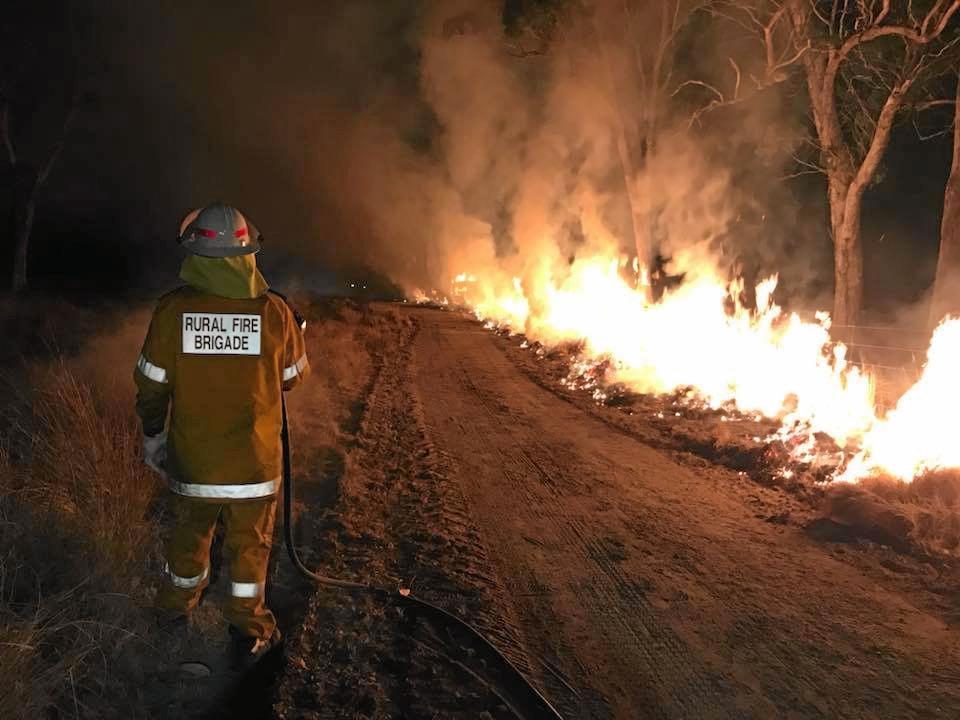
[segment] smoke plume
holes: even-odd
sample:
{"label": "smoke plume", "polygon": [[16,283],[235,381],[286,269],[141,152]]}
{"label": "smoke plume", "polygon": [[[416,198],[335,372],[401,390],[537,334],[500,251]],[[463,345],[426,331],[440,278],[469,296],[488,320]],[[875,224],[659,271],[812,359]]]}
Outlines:
{"label": "smoke plume", "polygon": [[[576,259],[603,252],[630,260],[640,251],[644,263],[663,257],[667,274],[696,273],[707,261],[724,273],[745,272],[750,281],[778,269],[792,290],[829,282],[829,253],[785,264],[798,244],[814,239],[823,251],[822,216],[802,213],[779,179],[803,131],[776,89],[690,122],[691,114],[711,97],[689,78],[725,87],[733,80],[727,58],[737,55],[746,74],[754,54],[692,16],[662,56],[662,83],[651,83],[648,72],[661,15],[674,7],[664,0],[643,4],[600,1],[588,13],[578,3],[471,0],[390,3],[364,0],[343,4],[291,3],[282,14],[253,5],[224,9],[215,3],[172,14],[143,9],[138,21],[152,28],[129,72],[135,82],[152,88],[145,102],[170,117],[181,146],[167,191],[154,210],[168,219],[213,198],[227,198],[250,213],[274,250],[332,268],[366,266],[406,288],[450,292],[453,278],[464,272],[484,279],[491,289],[520,286],[534,303],[534,277],[562,278]],[[150,38],[165,38],[161,49]]]}

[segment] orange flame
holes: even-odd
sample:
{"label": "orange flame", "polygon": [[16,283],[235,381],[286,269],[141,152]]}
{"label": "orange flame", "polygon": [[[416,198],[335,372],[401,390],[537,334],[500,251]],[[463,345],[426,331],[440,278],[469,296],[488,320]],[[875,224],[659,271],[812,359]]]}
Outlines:
{"label": "orange flame", "polygon": [[814,323],[785,312],[771,300],[778,278],[771,277],[756,285],[756,309],[748,309],[740,302],[743,281],[724,282],[712,264],[699,262],[695,257],[678,258],[687,271],[684,283],[666,293],[658,303],[649,302],[647,268],[633,267],[638,281],[631,283],[622,276],[622,261],[601,254],[576,260],[562,276],[552,273],[545,262],[521,277],[493,281],[478,273],[464,273],[454,281],[455,295],[483,319],[505,325],[547,345],[570,340],[583,341],[587,358],[612,360],[612,378],[639,392],[665,393],[688,389],[695,398],[715,409],[729,404],[746,414],[758,414],[783,421],[782,435],[811,438],[808,443],[797,443],[797,454],[813,452],[812,434],[825,433],[855,456],[838,479],[849,481],[882,471],[906,481],[933,467],[960,467],[960,443],[953,441],[949,410],[960,405],[960,387],[952,377],[960,359],[960,319],[943,323],[934,335],[924,376],[884,419],[876,415],[873,378],[848,362],[846,346],[830,341],[828,314],[819,312]]}
{"label": "orange flame", "polygon": [[877,420],[862,441],[863,449],[850,462],[846,471],[837,479],[851,481],[865,476],[883,473],[907,481],[925,472],[936,469],[960,468],[960,444],[957,440],[955,416],[960,403],[960,383],[957,376],[960,363],[960,319],[946,317],[934,332],[927,355],[927,361],[920,379],[901,397],[896,406],[883,419]]}

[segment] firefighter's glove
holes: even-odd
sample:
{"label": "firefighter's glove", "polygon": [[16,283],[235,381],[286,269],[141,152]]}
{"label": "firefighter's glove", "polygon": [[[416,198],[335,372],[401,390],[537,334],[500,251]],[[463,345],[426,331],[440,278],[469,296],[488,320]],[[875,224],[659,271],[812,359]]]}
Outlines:
{"label": "firefighter's glove", "polygon": [[165,431],[153,436],[144,436],[143,441],[143,454],[145,464],[159,473],[163,474],[167,453],[167,432]]}

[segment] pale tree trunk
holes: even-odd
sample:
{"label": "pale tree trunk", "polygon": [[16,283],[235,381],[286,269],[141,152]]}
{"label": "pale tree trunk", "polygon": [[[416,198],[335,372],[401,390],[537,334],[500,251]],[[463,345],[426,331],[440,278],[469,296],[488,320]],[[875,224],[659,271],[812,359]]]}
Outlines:
{"label": "pale tree trunk", "polygon": [[823,58],[808,56],[804,62],[813,116],[821,151],[821,161],[827,177],[831,235],[834,247],[834,304],[832,316],[834,325],[843,326],[856,324],[861,309],[863,277],[860,237],[860,208],[858,202],[849,204],[850,192],[856,173],[853,159],[843,139],[836,107],[832,83],[828,82],[827,64]]}
{"label": "pale tree trunk", "polygon": [[621,107],[610,54],[604,41],[603,31],[594,7],[593,22],[593,30],[603,67],[608,99],[614,126],[613,131],[625,189],[630,210],[630,227],[633,234],[633,245],[639,261],[642,266],[649,268],[652,261],[652,250],[647,236],[643,231],[645,219],[641,199],[637,197],[636,181],[637,171],[633,160],[634,156],[627,127],[627,122]]}
{"label": "pale tree trunk", "polygon": [[835,54],[825,56],[808,53],[803,58],[814,121],[821,149],[821,160],[827,176],[832,238],[834,245],[835,276],[833,322],[837,327],[854,326],[859,322],[862,309],[864,279],[863,274],[863,252],[861,238],[861,210],[864,193],[874,177],[890,141],[895,118],[913,81],[911,74],[891,89],[876,120],[876,125],[865,156],[858,164],[842,132],[836,105],[835,83],[841,57]]}
{"label": "pale tree trunk", "polygon": [[843,203],[844,209],[839,224],[833,226],[835,284],[833,318],[836,325],[841,326],[855,325],[858,321],[862,307],[863,289],[863,256],[861,240],[861,221],[860,198],[853,199],[854,190],[848,186],[845,192],[831,193],[831,203]]}
{"label": "pale tree trunk", "polygon": [[646,237],[642,231],[643,217],[640,200],[636,195],[636,170],[633,160],[632,148],[628,137],[626,121],[623,115],[618,96],[616,82],[612,68],[612,64],[596,18],[594,18],[594,31],[601,55],[607,87],[607,92],[614,124],[615,142],[620,162],[628,204],[635,249],[639,263],[649,268],[651,251]]}
{"label": "pale tree trunk", "polygon": [[35,214],[37,196],[39,187],[38,177],[34,172],[18,173],[17,184],[13,211],[14,257],[11,285],[13,292],[19,293],[27,289],[29,243],[32,231]]}
{"label": "pale tree trunk", "polygon": [[[646,21],[638,28],[628,3],[624,2],[626,25],[635,60],[637,85],[640,91],[640,114],[634,126],[635,148],[633,154],[628,156],[632,177],[637,169],[633,159],[639,162],[641,171],[656,150],[657,144],[658,125],[672,68],[672,56],[674,45],[675,24],[681,12],[679,0],[661,0],[647,7]],[[659,254],[658,209],[636,197],[636,188],[631,188],[631,204],[633,219],[636,255],[639,262],[649,272],[653,271]],[[655,40],[650,31],[658,23],[660,35]]]}
{"label": "pale tree trunk", "polygon": [[636,183],[637,176],[631,149],[623,122],[618,111],[618,126],[615,131],[617,136],[616,141],[629,208],[636,255],[640,264],[649,269],[652,261],[650,244],[647,236],[642,229],[646,220],[642,211],[642,205],[640,200],[637,196]]}
{"label": "pale tree trunk", "polygon": [[[855,325],[859,322],[862,309],[863,289],[863,252],[861,238],[861,213],[863,197],[867,188],[874,178],[889,144],[896,116],[913,81],[909,76],[890,91],[878,116],[872,137],[866,154],[854,173],[843,198],[842,222],[833,228],[835,252],[835,279],[834,322],[840,325]],[[831,204],[840,200],[840,192],[835,198],[831,192]],[[846,157],[851,157],[847,150]]]}
{"label": "pale tree trunk", "polygon": [[941,227],[940,246],[931,307],[930,320],[931,325],[935,325],[947,314],[960,315],[960,75],[958,75],[957,92],[954,114],[953,148],[951,170],[944,196],[944,207]]}

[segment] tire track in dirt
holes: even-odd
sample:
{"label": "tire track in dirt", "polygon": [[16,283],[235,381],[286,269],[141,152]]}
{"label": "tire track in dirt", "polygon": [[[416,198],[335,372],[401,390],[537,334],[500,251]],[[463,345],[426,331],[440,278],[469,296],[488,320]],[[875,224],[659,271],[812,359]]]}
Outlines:
{"label": "tire track in dirt", "polygon": [[[317,535],[321,571],[396,586],[408,586],[424,598],[464,618],[483,631],[524,673],[530,670],[513,621],[498,614],[509,606],[488,560],[486,550],[457,484],[447,479],[444,456],[425,434],[419,397],[411,391],[412,345],[417,330],[411,327],[398,348],[386,348],[379,359],[353,445],[346,457],[335,524]],[[280,690],[276,711],[279,717],[418,717],[475,718],[486,712],[492,718],[513,717],[490,690],[459,668],[446,665],[424,649],[418,625],[395,610],[381,608],[370,597],[342,595],[320,590],[312,601],[303,632],[291,645],[288,676]],[[470,666],[469,648],[460,660]]]}
{"label": "tire track in dirt", "polygon": [[[818,626],[803,622],[803,616],[794,616],[786,624],[770,620],[766,606],[746,601],[740,611],[745,613],[722,631],[724,645],[740,649],[756,672],[755,690],[780,685],[779,691],[767,695],[778,717],[790,715],[821,718],[846,717],[874,718],[874,707],[899,707],[900,717],[924,718],[956,703],[947,687],[956,686],[957,671],[942,672],[929,666],[917,684],[917,660],[896,651],[889,639],[898,635],[903,621],[880,620],[884,632],[867,646],[872,662],[852,662],[850,658],[864,652],[863,640],[842,623],[827,620]],[[822,491],[768,477],[771,469],[762,465],[743,472],[743,458],[702,436],[703,427],[694,438],[656,419],[651,424],[638,421],[640,414],[597,404],[588,394],[562,386],[548,369],[530,361],[534,355],[499,334],[494,342],[520,373],[556,398],[584,412],[620,434],[663,451],[680,464],[720,474],[728,492],[736,492],[747,506],[755,503],[764,511],[755,517],[801,528],[812,518],[818,517]],[[845,671],[848,685],[860,686],[858,703],[825,684],[822,678],[804,676],[797,668],[812,664]],[[823,551],[868,568],[875,563],[883,567],[885,549],[859,543],[850,552],[841,546],[826,543]],[[924,571],[920,571],[919,585],[907,582],[906,577],[897,578],[899,589],[908,591],[908,603],[923,599]],[[724,596],[731,589],[727,583],[714,583],[706,589],[716,603],[730,602]],[[788,551],[771,558],[771,564],[792,562]],[[644,532],[643,524],[628,517],[628,525],[639,535]],[[795,638],[796,624],[806,624],[802,641]],[[737,585],[750,580],[736,568]],[[792,677],[792,687],[783,687],[783,677]],[[891,580],[890,574],[880,570],[881,581]],[[922,560],[935,560],[921,553]]]}
{"label": "tire track in dirt", "polygon": [[[635,702],[642,707],[646,717],[733,717],[737,714],[732,702],[732,692],[719,676],[704,668],[670,627],[659,620],[637,585],[621,572],[602,539],[581,520],[571,515],[561,486],[571,486],[570,473],[579,469],[574,463],[563,469],[551,456],[551,448],[538,443],[522,446],[518,443],[503,443],[503,434],[494,429],[503,426],[503,410],[496,397],[476,383],[462,362],[456,362],[455,376],[460,384],[477,402],[483,413],[473,415],[474,425],[463,430],[478,438],[496,437],[502,443],[495,449],[485,442],[486,450],[498,457],[500,472],[525,499],[524,513],[532,524],[546,522],[558,541],[568,549],[574,549],[579,568],[593,567],[595,574],[587,584],[575,573],[561,571],[562,583],[569,587],[579,586],[580,598],[593,620],[591,629],[603,636],[604,644],[614,649],[621,662],[632,664],[638,659],[637,674],[649,683],[649,688],[635,693]],[[564,703],[571,717],[609,717],[613,711],[604,698],[584,687],[579,704],[569,696]],[[576,657],[576,647],[560,643],[551,650],[565,664]],[[505,517],[493,517],[490,524],[507,526],[509,522]],[[441,354],[449,358],[457,357],[448,343]],[[670,708],[669,716],[661,708],[665,705]]]}
{"label": "tire track in dirt", "polygon": [[[645,441],[642,417],[625,429],[532,380],[505,351],[505,340],[483,330],[477,323],[449,313],[413,310],[423,327],[416,344],[419,387],[432,398],[424,408],[428,434],[453,459],[450,476],[458,479],[512,602],[532,657],[544,657],[576,688],[570,718],[643,718],[899,718],[960,717],[960,650],[955,629],[896,588],[794,529],[757,512],[775,491],[758,488],[722,466],[675,454],[662,438]],[[544,676],[550,697],[561,697],[562,683]]]}
{"label": "tire track in dirt", "polygon": [[[328,513],[314,543],[316,564],[328,574],[406,585],[476,624],[513,658],[570,720],[658,718],[872,718],[882,711],[898,719],[958,716],[960,651],[955,630],[791,529],[765,521],[748,501],[756,492],[720,467],[676,461],[532,382],[504,353],[499,339],[449,313],[403,310],[421,329],[378,349],[382,363],[344,461],[336,512]],[[321,591],[313,598],[305,632],[295,641],[277,715],[300,718],[505,718],[511,716],[484,683],[424,647],[425,627],[368,599]]]}
{"label": "tire track in dirt", "polygon": [[[496,580],[489,571],[485,551],[478,533],[467,516],[463,499],[456,487],[447,480],[435,447],[425,436],[419,403],[410,386],[411,354],[409,344],[388,364],[371,397],[370,410],[364,421],[362,436],[371,440],[364,450],[377,464],[387,457],[386,486],[388,493],[384,507],[389,509],[384,520],[384,535],[396,550],[385,570],[419,595],[467,619],[489,635],[523,671],[527,662],[509,624],[488,611],[494,605],[490,597],[497,593]],[[413,709],[424,693],[409,693],[407,688],[395,688],[397,706]],[[395,646],[400,654],[409,653],[411,646],[405,637],[397,636]]]}

